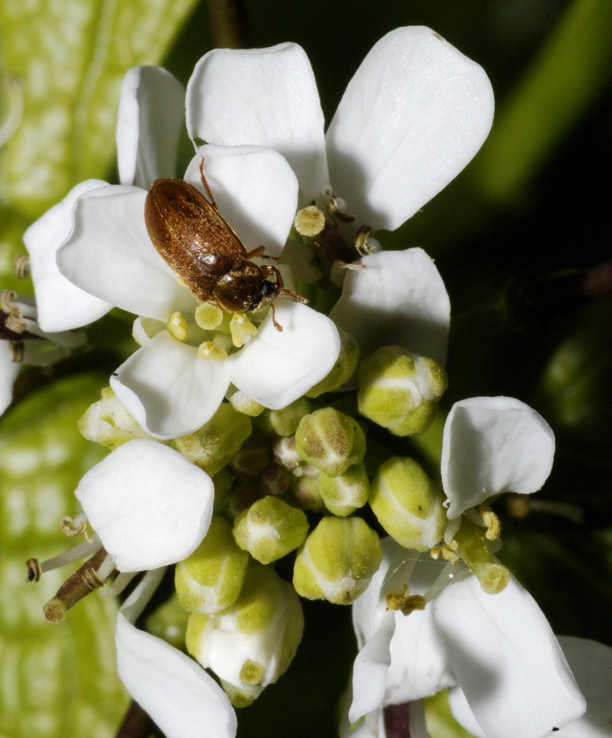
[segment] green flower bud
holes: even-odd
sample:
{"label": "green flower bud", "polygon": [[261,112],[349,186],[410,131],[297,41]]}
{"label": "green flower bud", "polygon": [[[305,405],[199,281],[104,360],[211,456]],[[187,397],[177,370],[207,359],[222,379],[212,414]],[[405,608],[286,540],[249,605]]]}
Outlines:
{"label": "green flower bud", "polygon": [[187,612],[218,613],[234,603],[240,593],[248,563],[248,554],[237,546],[232,535],[231,526],[223,517],[213,517],[208,532],[199,547],[188,557],[176,565],[175,574],[175,586],[179,603]]}
{"label": "green flower bud", "polygon": [[184,648],[185,636],[189,614],[180,604],[176,595],[173,595],[150,615],[146,619],[146,631],[164,640],[180,650]]}
{"label": "green flower bud", "polygon": [[340,353],[334,366],[326,376],[306,393],[307,397],[314,398],[318,397],[322,394],[335,390],[350,380],[354,373],[358,363],[360,354],[358,344],[356,340],[352,335],[341,329],[339,329],[341,341]]}
{"label": "green flower bud", "polygon": [[242,413],[251,417],[256,417],[264,412],[265,408],[255,400],[249,397],[243,392],[237,390],[232,393],[227,395],[230,403],[237,411]]}
{"label": "green flower bud", "polygon": [[257,479],[270,462],[271,458],[271,450],[269,441],[261,436],[250,436],[242,445],[238,451],[232,458],[230,464],[231,469],[236,478],[243,480],[253,479]]}
{"label": "green flower bud", "polygon": [[295,589],[299,595],[311,600],[325,599],[334,604],[352,604],[359,595],[366,589],[371,578],[377,570],[382,559],[382,552],[378,536],[360,517],[346,518],[327,517],[322,519],[309,536],[297,555],[294,567],[293,582]]}
{"label": "green flower bud", "polygon": [[284,581],[269,567],[253,565],[248,570],[240,597],[233,605],[222,613],[211,615],[193,613],[189,620],[186,637],[187,650],[206,668],[211,668],[221,680],[224,688],[235,706],[246,706],[259,696],[266,686],[276,681],[286,670],[292,661],[302,637],[304,622],[300,600],[291,585]]}
{"label": "green flower bud", "polygon": [[329,476],[336,476],[345,472],[349,467],[362,462],[365,455],[366,445],[364,432],[355,419],[331,407],[325,407],[302,418],[295,434],[296,448],[301,457]]}
{"label": "green flower bud", "polygon": [[378,349],[363,361],[359,370],[358,408],[361,414],[396,435],[403,436],[425,433],[434,419],[438,401],[447,388],[447,375],[443,368],[432,359],[411,353],[397,346],[385,346]]}
{"label": "green flower bud", "polygon": [[81,434],[88,440],[98,443],[111,449],[115,448],[130,440],[139,438],[150,439],[150,435],[144,431],[132,416],[127,411],[119,401],[110,387],[104,387],[101,392],[101,399],[90,406],[78,422],[78,428]]}
{"label": "green flower bud", "polygon": [[210,475],[215,474],[225,466],[238,451],[243,443],[251,434],[251,421],[249,417],[236,411],[229,403],[222,403],[209,421],[200,429],[196,432],[173,440],[172,445],[190,461],[206,471]]}
{"label": "green flower bud", "polygon": [[362,507],[367,502],[370,488],[364,464],[362,463],[350,467],[346,472],[335,477],[331,477],[321,472],[317,479],[319,493],[327,509],[335,515],[342,517],[350,515],[358,508]]}
{"label": "green flower bud", "polygon": [[447,520],[443,504],[444,498],[440,490],[434,485],[420,465],[414,459],[393,457],[381,465],[371,487],[369,503],[382,527],[403,547],[420,551],[428,550],[443,538]]}
{"label": "green flower bud", "polygon": [[319,492],[318,487],[317,479],[305,476],[294,478],[291,490],[291,500],[294,505],[302,509],[320,512],[325,508]]}
{"label": "green flower bud", "polygon": [[267,496],[252,504],[249,508],[238,515],[234,522],[233,537],[240,548],[249,552],[253,558],[263,564],[268,564],[281,558],[291,551],[301,546],[307,535],[309,526],[305,513],[276,497]]}
{"label": "green flower bud", "polygon": [[301,397],[284,408],[277,410],[266,410],[259,419],[260,426],[264,431],[284,437],[292,436],[295,432],[302,418],[310,412],[311,404],[309,400],[305,397]]}

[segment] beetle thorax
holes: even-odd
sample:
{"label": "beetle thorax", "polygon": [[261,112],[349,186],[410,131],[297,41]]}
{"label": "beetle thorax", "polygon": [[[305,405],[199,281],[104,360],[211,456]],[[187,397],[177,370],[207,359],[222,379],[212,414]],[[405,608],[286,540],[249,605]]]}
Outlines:
{"label": "beetle thorax", "polygon": [[213,290],[213,294],[215,301],[220,308],[229,312],[242,312],[246,310],[251,310],[258,306],[261,300],[260,291],[264,279],[261,269],[253,262],[244,260],[236,264],[233,268],[218,279]]}

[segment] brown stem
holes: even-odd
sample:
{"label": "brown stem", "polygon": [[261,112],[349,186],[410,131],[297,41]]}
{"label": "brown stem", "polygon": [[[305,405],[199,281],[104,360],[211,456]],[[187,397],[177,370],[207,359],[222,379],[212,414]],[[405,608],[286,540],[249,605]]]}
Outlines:
{"label": "brown stem", "polygon": [[249,48],[251,44],[249,36],[247,12],[244,0],[209,0],[209,6],[213,37],[215,46],[222,48]]}
{"label": "brown stem", "polygon": [[132,700],[124,719],[116,734],[116,738],[145,738],[150,735],[154,727],[154,723],[146,712],[136,702]]}

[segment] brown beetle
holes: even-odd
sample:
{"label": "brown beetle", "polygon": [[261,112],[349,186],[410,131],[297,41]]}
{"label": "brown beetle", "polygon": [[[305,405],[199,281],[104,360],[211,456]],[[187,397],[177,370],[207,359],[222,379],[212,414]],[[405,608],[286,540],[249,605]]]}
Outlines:
{"label": "brown beetle", "polygon": [[[145,200],[145,224],[152,242],[158,252],[184,282],[197,299],[211,303],[228,312],[258,311],[270,306],[275,327],[280,331],[282,327],[275,320],[272,302],[278,295],[286,295],[297,301],[307,303],[306,299],[285,288],[279,270],[274,266],[260,266],[249,260],[255,257],[272,258],[264,255],[264,245],[248,252],[232,228],[220,214],[204,174],[202,161],[200,167],[201,179],[209,201],[191,184],[179,179],[156,179]],[[273,275],[276,281],[268,280]]]}

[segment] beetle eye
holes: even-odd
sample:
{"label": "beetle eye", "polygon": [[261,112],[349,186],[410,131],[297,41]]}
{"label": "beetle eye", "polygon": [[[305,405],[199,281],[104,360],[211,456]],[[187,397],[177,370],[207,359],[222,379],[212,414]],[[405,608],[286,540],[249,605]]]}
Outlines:
{"label": "beetle eye", "polygon": [[275,283],[265,279],[261,284],[257,296],[249,308],[249,310],[256,311],[257,309],[261,309],[267,305],[276,294],[277,287]]}

